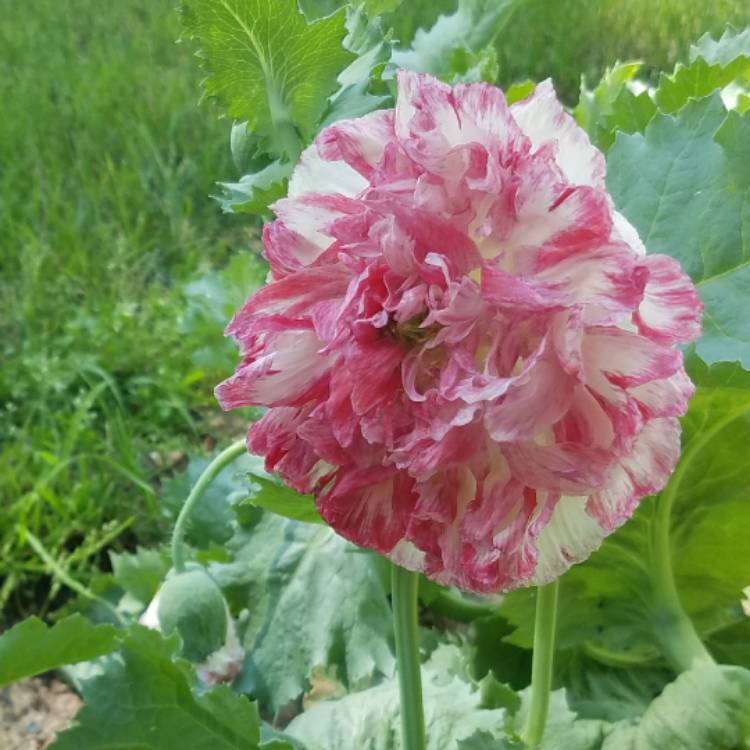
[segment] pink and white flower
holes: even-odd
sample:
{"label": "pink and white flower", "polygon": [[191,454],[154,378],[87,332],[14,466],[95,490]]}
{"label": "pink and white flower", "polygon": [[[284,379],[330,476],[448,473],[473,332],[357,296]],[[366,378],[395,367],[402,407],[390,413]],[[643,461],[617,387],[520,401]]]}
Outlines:
{"label": "pink and white flower", "polygon": [[500,89],[484,84],[448,86],[429,76],[400,71],[396,108],[328,126],[303,154],[291,180],[288,197],[272,206],[279,219],[265,227],[263,236],[271,283],[252,296],[226,329],[239,342],[243,359],[235,374],[216,389],[225,410],[252,404],[270,407],[248,433],[248,448],[299,492],[314,493],[320,513],[339,534],[441,582],[483,593],[548,582],[588,555],[633,512],[641,498],[663,488],[680,452],[679,422],[693,391],[675,344],[694,340],[700,333],[701,303],[689,278],[672,257],[646,254],[635,229],[616,211],[605,187],[605,160],[559,103],[549,80],[539,85],[528,98],[509,107]]}

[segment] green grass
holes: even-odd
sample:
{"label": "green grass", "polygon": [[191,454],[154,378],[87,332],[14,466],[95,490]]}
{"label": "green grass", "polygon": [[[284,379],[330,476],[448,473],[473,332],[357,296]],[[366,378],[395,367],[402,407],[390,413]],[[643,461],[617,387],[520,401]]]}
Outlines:
{"label": "green grass", "polygon": [[581,75],[585,76],[590,86],[600,78],[606,67],[617,61],[640,60],[644,62],[643,74],[655,81],[660,70],[671,71],[677,61],[686,59],[690,44],[706,32],[720,35],[728,22],[741,27],[750,24],[750,3],[744,0],[613,0],[525,0],[497,41],[501,84],[508,84],[522,79],[540,80],[552,76],[561,96],[570,104],[577,102]]}
{"label": "green grass", "polygon": [[211,388],[222,373],[195,362],[194,349],[202,344],[186,334],[184,284],[248,245],[247,222],[223,216],[208,196],[216,179],[235,175],[228,150],[228,127],[209,106],[198,107],[200,73],[191,49],[176,42],[180,24],[171,0],[37,0],[33,3],[0,0],[0,351],[0,606],[10,618],[59,603],[58,591],[44,575],[45,565],[23,535],[27,528],[71,575],[85,581],[102,562],[105,548],[159,535],[158,508],[150,481],[159,471],[163,455],[192,446],[195,451],[212,428],[201,418],[202,406],[214,411]]}
{"label": "green grass", "polygon": [[[198,107],[200,72],[190,47],[174,43],[180,32],[175,0],[0,0],[0,465],[0,623],[34,612],[50,613],[67,594],[49,573],[49,559],[83,585],[106,563],[106,550],[162,539],[168,525],[157,498],[158,481],[185,452],[200,452],[236,433],[239,422],[222,421],[211,394],[212,386],[233,366],[233,349],[218,336],[231,308],[260,277],[263,270],[244,249],[256,244],[247,218],[223,216],[208,196],[216,179],[236,176],[228,150],[228,125],[211,106]],[[652,69],[671,66],[704,30],[720,31],[725,21],[748,22],[750,10],[745,0],[719,0],[711,5],[691,0],[572,0],[530,0],[498,42],[502,82],[552,75],[569,101],[575,100],[581,72],[591,80],[616,59],[643,58]],[[433,0],[434,12],[451,3]]]}

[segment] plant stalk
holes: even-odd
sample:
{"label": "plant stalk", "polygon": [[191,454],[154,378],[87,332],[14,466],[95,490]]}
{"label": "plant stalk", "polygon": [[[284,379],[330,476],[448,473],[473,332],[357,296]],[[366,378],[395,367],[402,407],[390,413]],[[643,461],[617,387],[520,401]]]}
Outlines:
{"label": "plant stalk", "polygon": [[671,537],[671,515],[673,505],[691,462],[716,435],[730,423],[744,414],[746,410],[742,408],[729,412],[690,443],[666,488],[658,498],[651,529],[650,548],[653,606],[652,626],[660,649],[670,664],[678,673],[686,670],[696,663],[716,663],[702,641],[692,621],[682,606],[675,581],[672,560]]}
{"label": "plant stalk", "polygon": [[420,650],[418,620],[418,597],[419,575],[393,564],[391,579],[391,590],[400,696],[403,750],[425,750],[426,744],[420,665]]}
{"label": "plant stalk", "polygon": [[532,665],[531,701],[526,724],[522,734],[525,743],[531,748],[536,748],[542,740],[547,719],[552,679],[559,585],[558,579],[549,584],[538,588],[535,621],[534,643]]}
{"label": "plant stalk", "polygon": [[225,467],[246,451],[246,443],[244,438],[233,443],[215,457],[202,473],[190,492],[187,499],[181,509],[174,527],[171,546],[173,566],[178,573],[185,571],[185,547],[184,538],[187,526],[191,513],[203,494],[205,490]]}

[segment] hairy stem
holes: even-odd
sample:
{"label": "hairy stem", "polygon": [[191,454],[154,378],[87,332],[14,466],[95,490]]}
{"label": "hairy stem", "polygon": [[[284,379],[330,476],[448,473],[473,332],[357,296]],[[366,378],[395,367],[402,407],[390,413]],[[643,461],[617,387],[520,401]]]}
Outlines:
{"label": "hairy stem", "polygon": [[246,444],[244,438],[232,444],[215,457],[202,473],[193,487],[181,509],[174,527],[171,546],[173,566],[177,572],[183,572],[185,568],[185,549],[184,538],[187,526],[191,513],[203,494],[205,490],[225,467],[246,451]]}
{"label": "hairy stem", "polygon": [[544,733],[549,707],[549,700],[552,680],[559,583],[557,579],[553,583],[538,588],[537,598],[532,666],[531,701],[526,725],[522,734],[524,741],[529,747],[534,748],[540,744]]}
{"label": "hairy stem", "polygon": [[391,588],[400,697],[403,744],[403,750],[425,750],[426,745],[420,664],[419,632],[418,627],[418,593],[419,575],[398,566],[392,565]]}

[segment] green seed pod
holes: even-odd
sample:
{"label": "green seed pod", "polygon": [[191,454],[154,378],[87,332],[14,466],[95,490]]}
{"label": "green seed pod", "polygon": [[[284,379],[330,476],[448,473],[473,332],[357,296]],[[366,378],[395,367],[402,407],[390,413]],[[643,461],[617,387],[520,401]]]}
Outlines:
{"label": "green seed pod", "polygon": [[201,662],[223,645],[226,639],[228,623],[227,609],[224,598],[218,586],[203,568],[195,568],[172,576],[165,582],[159,594],[158,617],[162,632],[167,636],[176,630],[181,636],[183,643],[183,656],[194,662]]}

